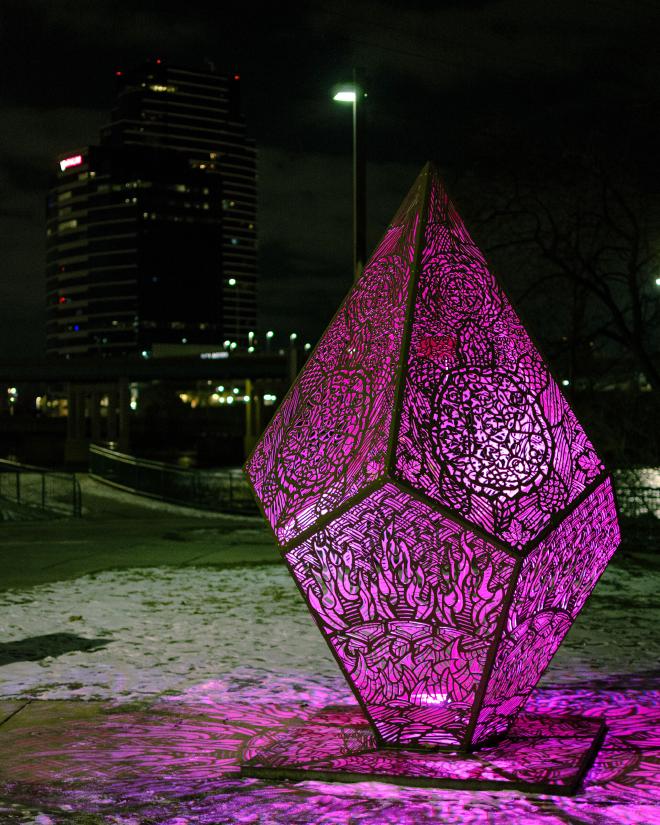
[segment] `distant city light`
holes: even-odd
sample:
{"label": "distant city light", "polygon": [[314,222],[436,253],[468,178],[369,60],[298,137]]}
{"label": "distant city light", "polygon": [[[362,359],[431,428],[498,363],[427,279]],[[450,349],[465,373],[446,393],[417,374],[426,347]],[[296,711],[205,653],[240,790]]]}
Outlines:
{"label": "distant city light", "polygon": [[228,285],[231,286],[235,286],[237,283],[236,279],[232,277],[228,279]]}
{"label": "distant city light", "polygon": [[570,385],[570,381],[567,379],[563,379],[561,383],[562,383],[562,386],[567,387]]}
{"label": "distant city light", "polygon": [[239,389],[237,388],[233,388],[232,392],[236,395],[239,393]]}
{"label": "distant city light", "polygon": [[290,336],[289,335],[291,341],[295,341],[297,338],[297,333],[293,332],[295,333],[291,333]]}
{"label": "distant city light", "polygon": [[83,158],[81,154],[72,156],[61,160],[59,163],[61,171],[64,171],[68,168],[78,166],[83,163]]}
{"label": "distant city light", "polygon": [[333,100],[340,102],[355,102],[356,98],[356,94],[355,90],[340,90],[333,95]]}
{"label": "distant city light", "polygon": [[235,74],[234,76],[234,80],[238,81],[239,79],[240,81],[240,76],[239,74]]}
{"label": "distant city light", "polygon": [[659,277],[655,279],[655,284],[658,286],[660,286],[660,277]]}
{"label": "distant city light", "polygon": [[255,351],[255,347],[251,345],[251,346],[248,347],[248,353],[253,353]]}
{"label": "distant city light", "polygon": [[149,86],[149,90],[156,92],[175,92],[177,89],[177,87],[173,85],[151,84]]}
{"label": "distant city light", "polygon": [[304,346],[305,351],[309,351],[311,348],[311,344],[307,342]]}
{"label": "distant city light", "polygon": [[268,339],[272,339],[274,335],[274,331],[270,330],[266,332],[266,338]]}
{"label": "distant city light", "polygon": [[149,354],[147,350],[143,350],[140,355],[144,358],[148,358],[149,356]]}

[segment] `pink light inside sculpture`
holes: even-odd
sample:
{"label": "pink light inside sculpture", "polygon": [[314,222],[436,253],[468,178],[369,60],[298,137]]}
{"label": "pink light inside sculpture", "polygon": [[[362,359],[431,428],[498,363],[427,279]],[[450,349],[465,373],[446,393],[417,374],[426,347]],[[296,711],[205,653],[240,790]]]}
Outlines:
{"label": "pink light inside sculpture", "polygon": [[245,466],[255,492],[303,596],[382,745],[418,748],[470,749],[506,732],[576,617],[620,541],[611,485],[591,444],[506,297],[462,223],[431,166],[417,180],[359,281],[354,285]]}
{"label": "pink light inside sculpture", "polygon": [[364,271],[364,275],[348,295],[257,446],[246,467],[259,502],[280,543],[289,542],[360,492],[365,486],[383,476],[399,365],[412,267],[419,224],[418,206],[422,184],[417,180]]}
{"label": "pink light inside sculpture", "polygon": [[400,479],[516,548],[522,549],[550,523],[552,515],[567,508],[603,470],[602,464],[531,340],[440,185],[431,188],[408,355],[402,415],[397,440],[395,473]]}
{"label": "pink light inside sculpture", "polygon": [[464,741],[478,685],[503,604],[504,595],[514,567],[514,558],[389,483],[286,554],[286,559],[323,632],[383,743],[411,746],[458,746]]}

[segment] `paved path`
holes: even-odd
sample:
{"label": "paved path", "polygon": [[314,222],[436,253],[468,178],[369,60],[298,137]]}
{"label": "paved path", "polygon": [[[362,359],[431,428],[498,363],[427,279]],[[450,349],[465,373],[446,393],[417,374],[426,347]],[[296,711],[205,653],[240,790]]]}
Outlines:
{"label": "paved path", "polygon": [[260,518],[229,516],[166,505],[114,490],[94,481],[83,479],[83,499],[85,514],[83,518],[28,522],[11,522],[0,525],[0,590],[71,579],[84,574],[122,568],[139,567],[199,565],[216,566],[278,562],[279,558],[273,539]]}

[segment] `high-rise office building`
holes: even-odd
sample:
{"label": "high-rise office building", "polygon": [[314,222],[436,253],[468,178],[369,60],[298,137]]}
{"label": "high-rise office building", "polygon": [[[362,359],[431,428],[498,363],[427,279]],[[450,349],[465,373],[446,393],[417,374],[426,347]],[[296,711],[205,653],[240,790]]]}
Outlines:
{"label": "high-rise office building", "polygon": [[47,258],[48,317],[47,344],[49,353],[65,355],[151,353],[168,346],[216,344],[228,339],[245,345],[249,331],[256,328],[256,147],[247,133],[239,107],[240,77],[172,67],[156,59],[131,72],[117,72],[118,95],[110,124],[102,130],[100,144],[63,155],[48,199]]}

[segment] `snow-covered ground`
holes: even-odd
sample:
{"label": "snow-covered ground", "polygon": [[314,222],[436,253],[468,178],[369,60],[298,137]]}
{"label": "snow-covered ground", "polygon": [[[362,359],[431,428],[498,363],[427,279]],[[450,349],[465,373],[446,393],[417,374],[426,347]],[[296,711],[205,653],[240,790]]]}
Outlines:
{"label": "snow-covered ground", "polygon": [[[284,565],[136,567],[112,570],[0,592],[0,699],[107,699],[114,705],[107,719],[85,721],[83,708],[93,708],[95,703],[76,702],[57,704],[34,702],[3,727],[6,748],[0,758],[0,824],[5,825],[234,825],[239,822],[260,825],[343,825],[360,822],[366,825],[475,825],[479,823],[539,825],[660,825],[656,804],[660,790],[658,736],[660,694],[653,688],[660,651],[660,571],[653,557],[620,556],[607,570],[543,680],[547,690],[536,691],[529,703],[538,712],[586,713],[605,717],[611,731],[582,791],[575,797],[525,795],[520,793],[401,788],[375,782],[291,784],[240,778],[237,773],[240,743],[293,712],[302,718],[314,708],[355,703]],[[200,542],[200,550],[208,554],[207,544],[242,541],[248,557],[256,537],[249,524]],[[171,540],[163,538],[162,558],[171,553]],[[189,534],[194,549],[200,528]],[[169,530],[155,518],[159,531]]]}
{"label": "snow-covered ground", "polygon": [[321,676],[334,676],[337,670],[285,569],[268,565],[261,567],[218,569],[192,568],[113,571],[0,595],[0,624],[3,638],[9,642],[47,634],[72,634],[96,641],[97,649],[70,652],[36,661],[16,661],[0,669],[0,696],[37,696],[41,698],[102,698],[122,702],[172,691],[178,692],[225,674],[245,670],[258,680],[262,669],[278,671],[316,670]]}
{"label": "snow-covered ground", "polygon": [[[266,565],[241,568],[156,568],[109,571],[60,582],[0,593],[0,634],[5,645],[17,644],[29,651],[28,638],[57,649],[63,638],[70,652],[50,651],[55,654],[33,661],[11,661],[0,668],[0,698],[18,697],[107,699],[120,702],[166,693],[187,691],[201,684],[224,677],[257,687],[270,673],[304,675],[307,682],[342,684],[336,666],[284,566]],[[655,667],[660,657],[660,574],[655,570],[616,564],[607,570],[590,601],[568,636],[544,682],[568,684],[604,676],[643,673]]]}

